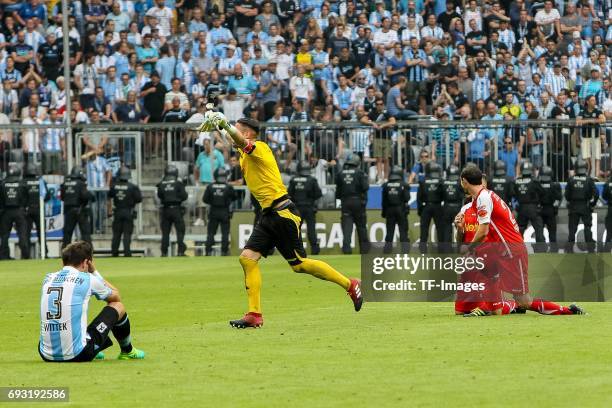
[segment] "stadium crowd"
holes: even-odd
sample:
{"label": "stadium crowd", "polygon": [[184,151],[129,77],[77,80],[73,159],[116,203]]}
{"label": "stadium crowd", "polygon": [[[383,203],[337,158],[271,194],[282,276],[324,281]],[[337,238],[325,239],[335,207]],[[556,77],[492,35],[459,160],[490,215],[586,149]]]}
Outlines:
{"label": "stadium crowd", "polygon": [[[494,162],[492,153],[506,161],[509,169],[518,169],[520,158],[529,159],[537,169],[542,165],[544,144],[557,180],[564,180],[578,154],[589,162],[591,175],[598,176],[610,169],[598,162],[611,143],[601,123],[612,116],[612,94],[610,84],[612,29],[612,9],[607,1],[521,1],[386,0],[364,1],[280,0],[142,0],[99,0],[69,2],[69,59],[72,81],[68,85],[63,75],[63,40],[61,2],[3,0],[0,10],[0,123],[45,124],[137,123],[196,121],[212,101],[231,121],[246,116],[269,122],[354,122],[361,125],[344,141],[337,132],[331,141],[319,141],[315,132],[309,133],[305,146],[299,146],[294,133],[278,126],[269,127],[264,136],[288,168],[298,147],[313,155],[321,144],[333,144],[328,162],[341,157],[342,143],[376,165],[376,178],[381,182],[387,179],[394,159],[395,122],[428,116],[434,120],[578,119],[577,126],[548,129],[524,126],[429,129],[422,145],[441,165]],[[0,152],[20,148],[28,159],[42,157],[44,173],[64,173],[61,163],[67,152],[62,128],[2,133]],[[215,135],[194,135],[196,168],[213,166],[198,158],[204,140]],[[161,148],[163,133],[153,134],[152,155]],[[71,118],[65,118],[67,90],[72,94]],[[212,181],[212,171],[197,172],[202,182]],[[227,162],[229,149],[213,142]],[[103,144],[87,144],[86,148],[104,152]],[[218,153],[204,152],[219,161]]]}

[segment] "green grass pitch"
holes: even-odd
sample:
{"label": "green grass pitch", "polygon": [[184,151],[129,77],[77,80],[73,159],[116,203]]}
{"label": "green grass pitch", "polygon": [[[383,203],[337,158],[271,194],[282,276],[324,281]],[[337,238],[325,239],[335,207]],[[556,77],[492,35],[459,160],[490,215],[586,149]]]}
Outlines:
{"label": "green grass pitch", "polygon": [[[103,276],[119,287],[131,318],[134,344],[148,353],[144,361],[116,361],[117,345],[106,351],[107,360],[80,364],[43,364],[37,353],[40,285],[44,273],[60,269],[59,260],[0,262],[0,386],[69,386],[71,403],[56,406],[209,407],[257,407],[397,406],[401,407],[480,406],[596,407],[612,406],[612,303],[584,304],[590,316],[540,316],[536,314],[468,319],[454,316],[451,303],[366,303],[360,313],[354,313],[350,300],[338,286],[292,272],[279,256],[262,261],[264,328],[257,330],[238,330],[230,328],[227,320],[241,316],[246,307],[242,273],[236,257],[161,259],[98,259],[97,265]],[[325,256],[326,261],[352,276],[359,275],[359,256]],[[89,314],[90,321],[104,304],[93,299]]]}

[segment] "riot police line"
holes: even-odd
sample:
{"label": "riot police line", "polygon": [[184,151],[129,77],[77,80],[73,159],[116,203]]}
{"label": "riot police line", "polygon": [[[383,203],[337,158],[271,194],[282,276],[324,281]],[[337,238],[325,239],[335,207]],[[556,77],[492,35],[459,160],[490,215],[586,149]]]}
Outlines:
{"label": "riot police line", "polygon": [[[537,175],[529,162],[521,164],[521,175],[515,180],[507,176],[504,162],[496,161],[492,175],[487,178],[488,187],[513,206],[521,234],[531,225],[535,236],[534,250],[540,252],[575,251],[574,238],[579,223],[584,225],[584,240],[586,251],[609,251],[611,236],[607,233],[606,242],[598,247],[591,233],[591,215],[599,199],[609,208],[605,218],[606,231],[612,229],[612,178],[603,184],[601,197],[593,179],[586,175],[586,164],[579,159],[575,165],[575,175],[570,177],[564,189],[550,178],[551,168],[543,167]],[[424,176],[418,186],[416,194],[416,210],[419,217],[419,251],[431,240],[440,243],[442,252],[451,250],[453,232],[452,219],[462,204],[464,196],[459,184],[459,167],[452,165],[444,171],[435,161],[424,165]],[[26,166],[24,178],[20,168],[13,166],[0,185],[0,235],[1,239],[0,254],[2,259],[8,259],[8,234],[14,225],[22,258],[29,258],[31,253],[28,241],[33,227],[40,232],[38,217],[42,183],[35,166]],[[351,254],[350,240],[355,227],[359,240],[360,253],[368,252],[370,244],[367,232],[367,199],[370,186],[358,156],[353,154],[337,174],[335,182],[335,197],[339,202],[340,217],[343,236],[342,253]],[[170,236],[173,227],[176,233],[177,255],[185,255],[185,204],[188,194],[176,168],[171,165],[166,168],[164,177],[156,187],[156,194],[159,200],[159,218],[161,233],[161,255],[168,255]],[[397,166],[392,169],[389,180],[380,187],[382,216],[386,221],[385,252],[392,249],[396,228],[398,232],[401,251],[410,251],[408,214],[411,206],[411,187],[406,182],[406,172]],[[109,190],[109,199],[113,201],[111,254],[129,256],[137,205],[144,199],[139,187],[130,182],[130,169],[123,167]],[[199,199],[209,205],[205,252],[206,256],[212,254],[217,230],[221,230],[221,255],[229,255],[231,207],[237,196],[237,190],[227,183],[227,173],[223,168],[215,173],[215,182],[207,185]],[[74,167],[61,185],[60,192],[64,206],[64,246],[70,242],[77,225],[81,239],[91,240],[91,204],[94,197],[88,189],[82,168]],[[302,214],[311,253],[318,254],[320,250],[315,230],[317,205],[322,196],[322,187],[312,175],[312,168],[307,162],[300,162],[297,171],[288,184],[289,193]],[[557,242],[558,213],[563,200],[568,204],[568,241],[560,248]],[[43,187],[43,202],[49,199],[47,189]],[[430,237],[432,223],[436,228],[436,237]],[[544,238],[544,227],[548,233],[548,243]],[[118,250],[123,240],[123,251]]]}

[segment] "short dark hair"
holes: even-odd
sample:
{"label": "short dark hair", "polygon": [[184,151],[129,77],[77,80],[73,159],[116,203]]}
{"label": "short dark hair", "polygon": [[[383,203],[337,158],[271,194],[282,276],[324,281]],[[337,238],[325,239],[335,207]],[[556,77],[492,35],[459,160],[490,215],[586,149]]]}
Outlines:
{"label": "short dark hair", "polygon": [[236,122],[251,128],[255,133],[255,134],[259,134],[260,130],[260,128],[259,121],[249,118],[245,117],[240,119]]}
{"label": "short dark hair", "polygon": [[464,168],[461,173],[461,178],[466,180],[470,185],[482,185],[482,179],[483,175],[480,169],[476,165],[472,164],[467,164]]}
{"label": "short dark hair", "polygon": [[72,243],[65,247],[62,251],[62,259],[64,266],[76,266],[80,264],[85,260],[93,258],[93,248],[90,242],[83,241],[77,241]]}

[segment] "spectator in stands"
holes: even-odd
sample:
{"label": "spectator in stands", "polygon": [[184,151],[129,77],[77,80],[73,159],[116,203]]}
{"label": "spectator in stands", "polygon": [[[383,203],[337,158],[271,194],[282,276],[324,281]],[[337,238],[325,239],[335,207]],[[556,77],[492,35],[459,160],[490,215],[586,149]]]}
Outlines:
{"label": "spectator in stands", "polygon": [[150,77],[150,81],[143,86],[140,95],[140,97],[144,99],[144,107],[151,116],[151,121],[156,122],[160,122],[162,118],[164,107],[165,97],[167,93],[167,89],[160,81],[160,77],[157,72],[153,72]]}
{"label": "spectator in stands", "polygon": [[[452,164],[457,165],[459,164],[459,155],[460,151],[459,140],[459,134],[456,128],[445,126],[438,126],[431,129],[429,143],[431,146],[432,155],[431,160],[436,161],[444,169]],[[450,116],[449,112],[445,110],[443,106],[440,105],[436,107],[434,118],[435,116],[435,120],[446,121],[450,120]]]}
{"label": "spectator in stands", "polygon": [[34,60],[35,54],[33,47],[25,42],[25,31],[21,30],[17,34],[17,41],[11,45],[7,51],[9,52],[11,56],[15,63],[14,65],[17,70],[23,75],[25,75],[31,64]]}
{"label": "spectator in stands", "polygon": [[[266,127],[266,138],[279,163],[284,155],[285,163],[283,169],[289,169],[297,148],[295,143],[292,140],[291,133],[287,127],[277,126]],[[284,110],[283,105],[277,105],[275,108],[273,117],[267,121],[269,122],[274,123],[288,123],[288,118],[282,114]]]}
{"label": "spectator in stands", "polygon": [[515,178],[519,175],[519,154],[514,142],[512,138],[506,137],[504,140],[504,147],[500,150],[498,158],[503,161],[506,165],[506,174],[508,177]]}
{"label": "spectator in stands", "polygon": [[143,35],[142,40],[142,46],[136,48],[137,57],[139,62],[143,64],[144,69],[148,74],[152,73],[159,58],[159,53],[157,49],[152,46],[152,35],[149,33]]}
{"label": "spectator in stands", "polygon": [[166,7],[164,0],[155,0],[155,6],[150,8],[146,13],[145,18],[152,16],[156,18],[159,22],[160,32],[159,34],[164,37],[169,37],[174,30],[174,18],[173,11],[168,7]]}
{"label": "spectator in stands", "polygon": [[227,95],[223,98],[221,103],[221,107],[227,119],[231,122],[235,122],[244,116],[243,112],[246,106],[245,99],[237,97],[237,92],[235,88],[230,88]]}
{"label": "spectator in stands", "polygon": [[[44,131],[41,142],[42,160],[42,168],[43,174],[64,174],[64,170],[65,166],[63,164],[66,159],[66,152],[65,133],[64,129],[47,127]],[[63,120],[58,114],[56,108],[50,108],[46,119],[42,123],[46,125],[55,125],[57,126],[65,124]]]}
{"label": "spectator in stands", "polygon": [[118,33],[125,30],[128,30],[130,22],[130,17],[127,13],[122,11],[121,6],[118,2],[114,2],[111,7],[111,12],[106,17],[106,22],[113,21],[114,23],[114,30]]}
{"label": "spectator in stands", "polygon": [[220,151],[219,151],[213,147],[211,138],[209,136],[203,138],[203,148],[196,159],[194,169],[194,176],[197,183],[201,183],[205,185],[214,181],[214,172],[218,169],[224,166],[224,158]]}
{"label": "spectator in stands", "polygon": [[190,105],[189,100],[186,94],[181,91],[181,80],[175,76],[171,81],[171,88],[165,95],[164,100],[164,104],[167,111],[173,107],[173,99],[178,98],[180,103],[180,107],[185,110],[190,110]]}
{"label": "spectator in stands", "polygon": [[395,118],[385,109],[385,102],[381,99],[377,99],[375,105],[375,109],[370,112],[367,116],[362,117],[361,123],[374,127],[373,152],[373,156],[376,160],[377,176],[377,182],[381,184],[388,176],[390,168],[389,164],[389,160],[392,156],[391,129],[395,126],[396,122]]}
{"label": "spectator in stands", "polygon": [[32,93],[30,96],[28,105],[23,108],[21,112],[21,117],[24,118],[31,116],[31,110],[35,110],[37,118],[41,121],[45,119],[47,114],[47,108],[40,104],[40,98],[38,93]]}
{"label": "spectator in stands", "polygon": [[92,205],[92,221],[94,226],[93,230],[98,234],[104,230],[106,224],[107,204],[107,192],[110,185],[112,176],[111,169],[104,155],[104,147],[90,151],[83,156],[86,161],[86,170],[88,190],[94,195],[95,199]]}
{"label": "spectator in stands", "polygon": [[85,56],[83,63],[77,66],[74,72],[74,83],[80,95],[80,101],[84,108],[91,108],[95,92],[96,82],[96,73],[93,64],[94,64],[95,56],[90,53]]}
{"label": "spectator in stands", "polygon": [[11,120],[17,119],[17,115],[19,103],[19,98],[17,92],[13,87],[14,82],[7,78],[3,78],[3,85],[0,91],[0,111],[4,114]]}
{"label": "spectator in stands", "polygon": [[45,75],[48,78],[53,81],[60,75],[60,69],[62,62],[61,53],[64,51],[60,49],[58,42],[57,44],[55,33],[49,33],[46,38],[46,42],[39,46],[37,56],[37,64]]}
{"label": "spectator in stands", "polygon": [[343,75],[338,76],[339,87],[333,92],[333,104],[338,116],[342,120],[350,120],[353,116],[354,112],[353,111],[355,104],[354,91],[348,85],[348,79]]}
{"label": "spectator in stands", "polygon": [[15,11],[13,11],[12,15],[21,26],[26,25],[26,21],[32,19],[36,25],[46,22],[47,18],[47,11],[44,5],[38,0],[27,0],[29,1],[22,2],[19,8]]}
{"label": "spectator in stands", "polygon": [[[27,163],[37,163],[41,162],[40,147],[41,138],[40,137],[41,129],[29,129],[22,132],[21,136],[22,142],[22,148]],[[40,125],[42,122],[37,115],[38,111],[36,107],[28,107],[27,110],[28,114],[23,117],[22,124],[25,125]]]}
{"label": "spectator in stands", "polygon": [[406,77],[400,76],[387,93],[386,100],[386,107],[389,114],[397,120],[407,120],[418,113],[408,108],[404,103],[404,91],[407,82]]}
{"label": "spectator in stands", "polygon": [[252,76],[244,75],[244,68],[241,63],[237,63],[234,67],[232,74],[228,80],[228,87],[236,90],[237,94],[240,98],[244,99],[247,106],[254,100],[258,85]]}
{"label": "spectator in stands", "polygon": [[95,90],[95,95],[92,104],[91,110],[99,113],[99,118],[101,122],[111,122],[112,107],[111,103],[109,99],[105,94],[103,88],[98,86]]}
{"label": "spectator in stands", "polygon": [[429,153],[427,149],[421,149],[419,156],[419,161],[415,163],[411,170],[408,180],[408,184],[419,183],[425,180],[425,168],[426,164],[430,161]]}
{"label": "spectator in stands", "polygon": [[299,100],[303,102],[306,109],[309,109],[312,101],[314,97],[314,85],[310,77],[306,75],[306,69],[304,65],[297,65],[296,74],[290,79],[289,88],[291,92],[291,98]]}

